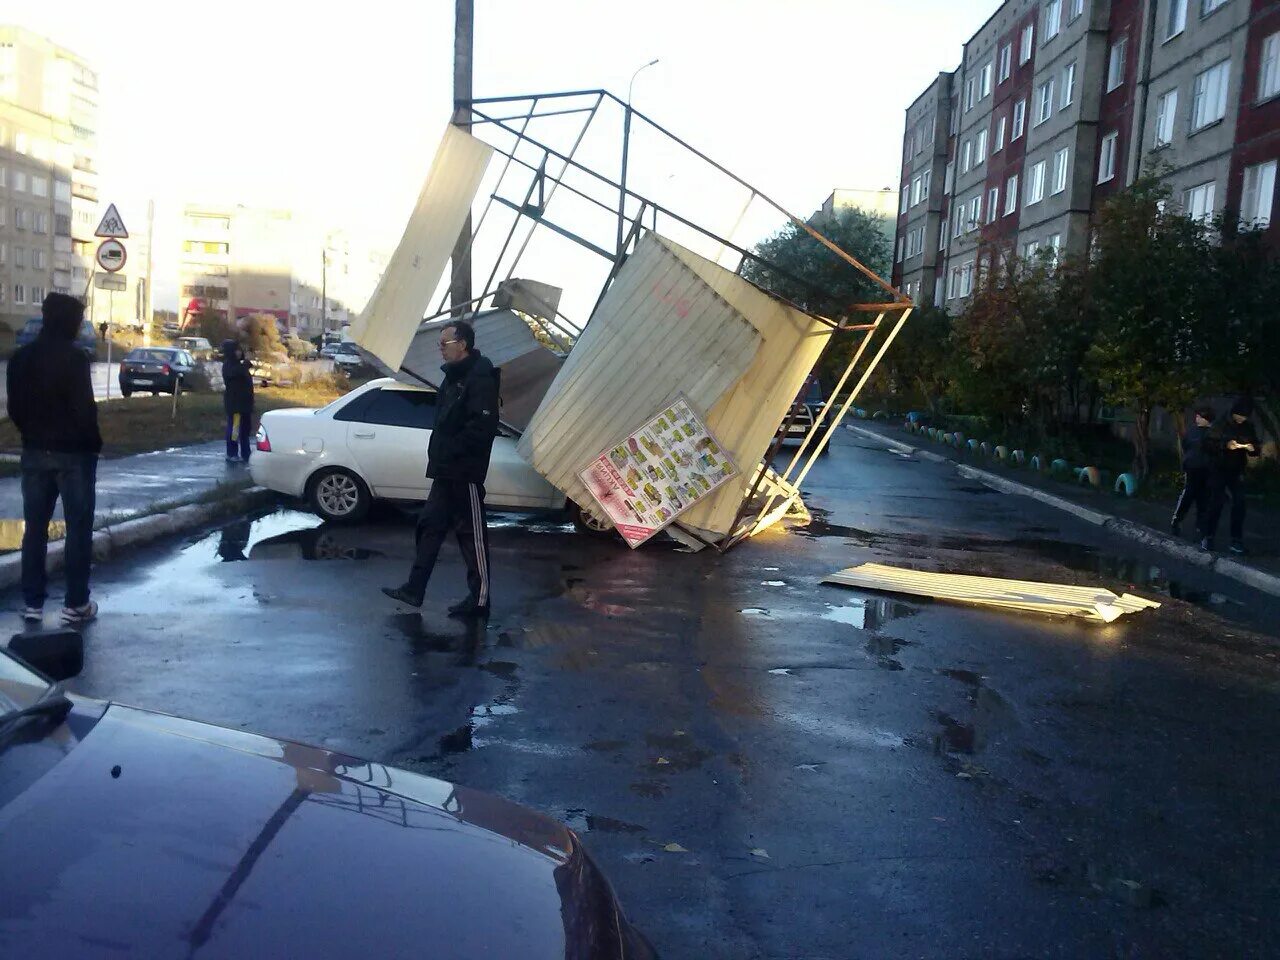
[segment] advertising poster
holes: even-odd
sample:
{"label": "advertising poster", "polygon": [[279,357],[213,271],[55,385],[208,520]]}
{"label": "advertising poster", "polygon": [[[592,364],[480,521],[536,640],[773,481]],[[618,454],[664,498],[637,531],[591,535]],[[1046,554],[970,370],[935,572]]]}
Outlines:
{"label": "advertising poster", "polygon": [[578,475],[630,546],[636,548],[739,472],[736,466],[684,397],[680,397],[617,445],[600,454]]}

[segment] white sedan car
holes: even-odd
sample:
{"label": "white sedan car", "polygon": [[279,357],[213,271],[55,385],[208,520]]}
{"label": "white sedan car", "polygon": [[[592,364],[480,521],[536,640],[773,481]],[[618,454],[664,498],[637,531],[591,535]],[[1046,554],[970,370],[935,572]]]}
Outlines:
{"label": "white sedan car", "polygon": [[[437,393],[432,389],[402,384],[388,377],[374,380],[320,409],[299,408],[268,411],[262,416],[249,469],[255,484],[292,496],[306,498],[317,514],[330,521],[356,521],[366,515],[374,499],[416,503],[426,499],[431,481],[425,477],[428,443],[435,416]],[[556,510],[568,507],[577,525],[603,532],[596,519],[586,517],[559,491],[533,470],[516,452],[516,438],[503,432],[494,442],[486,484],[486,505],[497,509]]]}

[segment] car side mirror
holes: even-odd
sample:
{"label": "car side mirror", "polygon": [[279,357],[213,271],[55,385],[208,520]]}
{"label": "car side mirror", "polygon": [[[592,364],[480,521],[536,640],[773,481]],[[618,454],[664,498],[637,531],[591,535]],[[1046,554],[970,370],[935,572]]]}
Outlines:
{"label": "car side mirror", "polygon": [[82,634],[71,628],[58,629],[19,633],[12,636],[8,646],[9,651],[34,670],[53,681],[68,680],[80,674],[84,664],[84,642]]}

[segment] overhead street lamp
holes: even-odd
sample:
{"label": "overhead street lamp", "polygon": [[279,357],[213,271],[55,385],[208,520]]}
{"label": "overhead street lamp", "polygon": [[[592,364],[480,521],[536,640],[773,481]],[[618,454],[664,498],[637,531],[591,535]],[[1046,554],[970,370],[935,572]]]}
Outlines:
{"label": "overhead street lamp", "polygon": [[626,187],[629,149],[629,139],[632,114],[631,102],[634,83],[637,76],[646,69],[658,63],[660,58],[655,58],[634,71],[629,82],[627,96],[624,106],[624,136],[621,167],[619,213],[616,243],[616,262],[620,262],[623,254],[623,244],[627,191]]}

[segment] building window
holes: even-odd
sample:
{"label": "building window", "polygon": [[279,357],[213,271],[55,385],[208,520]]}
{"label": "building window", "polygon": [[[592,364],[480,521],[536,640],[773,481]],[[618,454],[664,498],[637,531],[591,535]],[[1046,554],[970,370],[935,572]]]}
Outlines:
{"label": "building window", "polygon": [[1201,18],[1206,17],[1225,4],[1228,0],[1201,0]]}
{"label": "building window", "polygon": [[24,284],[15,284],[13,289],[14,291],[14,304],[26,304],[26,294]]}
{"label": "building window", "polygon": [[954,136],[958,131],[959,121],[958,98],[952,97],[949,102],[949,120],[948,127],[949,135]]}
{"label": "building window", "polygon": [[1166,41],[1185,31],[1187,11],[1187,0],[1170,0],[1166,30]]}
{"label": "building window", "polygon": [[987,152],[988,136],[988,131],[985,128],[976,135],[974,150],[974,166],[981,165],[985,160]]}
{"label": "building window", "polygon": [[981,69],[979,76],[979,90],[978,99],[980,100],[985,98],[991,94],[992,86],[992,75],[993,65],[989,60]]}
{"label": "building window", "polygon": [[1061,0],[1047,0],[1045,7],[1045,30],[1044,43],[1052,39],[1060,32],[1062,7]]}
{"label": "building window", "polygon": [[30,137],[24,132],[20,131],[15,134],[15,149],[19,154],[26,155],[30,153]]}
{"label": "building window", "polygon": [[1211,181],[1191,188],[1184,192],[1183,202],[1186,213],[1191,218],[1207,222],[1213,216],[1216,187],[1216,183]]}
{"label": "building window", "polygon": [[70,204],[71,202],[71,185],[70,181],[54,180],[54,195],[56,200]]}
{"label": "building window", "polygon": [[965,204],[962,204],[957,211],[957,215],[953,225],[953,239],[957,239],[963,234],[964,230]]}
{"label": "building window", "polygon": [[28,189],[28,175],[24,172],[20,170],[15,170],[13,180],[13,190],[16,192],[26,192]]}
{"label": "building window", "polygon": [[1098,183],[1106,182],[1114,178],[1115,174],[1116,156],[1118,137],[1118,132],[1113,132],[1106,135],[1103,139],[1100,146]]}
{"label": "building window", "polygon": [[986,222],[989,224],[995,221],[999,214],[999,186],[988,189]]}
{"label": "building window", "polygon": [[972,141],[967,139],[963,143],[961,149],[961,165],[960,172],[962,175],[968,172],[971,166],[972,160]]}
{"label": "building window", "polygon": [[897,241],[896,256],[896,262],[902,263],[904,256],[904,237],[899,237]]}
{"label": "building window", "polygon": [[48,196],[48,180],[43,177],[33,175],[31,178],[31,190],[34,196],[44,198]]}
{"label": "building window", "polygon": [[955,167],[954,162],[950,162],[945,166],[944,177],[944,194],[950,194],[952,190],[954,181]]}
{"label": "building window", "polygon": [[945,250],[949,221],[946,217],[941,222],[941,227],[939,236],[938,251]]}
{"label": "building window", "polygon": [[970,78],[966,81],[965,92],[965,104],[964,109],[966,113],[973,108],[975,101],[976,83],[974,78]]}
{"label": "building window", "polygon": [[1029,261],[1035,259],[1039,250],[1040,245],[1038,241],[1029,241],[1024,244],[1023,251],[1024,259]]}
{"label": "building window", "polygon": [[1118,87],[1123,83],[1126,63],[1127,43],[1127,36],[1121,38],[1111,46],[1109,54],[1106,91],[1110,92]]}
{"label": "building window", "polygon": [[960,296],[965,297],[969,296],[972,292],[974,275],[974,261],[967,261],[961,269],[961,285]]}
{"label": "building window", "polygon": [[1244,182],[1241,207],[1241,218],[1247,226],[1263,229],[1270,225],[1276,181],[1277,161],[1272,160],[1265,163],[1246,167],[1244,171]]}
{"label": "building window", "polygon": [[34,215],[33,222],[33,232],[43,234],[48,233],[48,214],[36,211]]}
{"label": "building window", "polygon": [[936,277],[934,283],[934,306],[939,307],[943,306],[944,292],[943,282],[941,277]]}
{"label": "building window", "polygon": [[28,211],[24,208],[15,206],[14,211],[15,215],[14,220],[14,225],[16,229],[23,230],[27,229],[28,225]]}
{"label": "building window", "polygon": [[1040,86],[1039,92],[1035,125],[1039,125],[1052,117],[1054,101],[1054,81],[1051,79]]}
{"label": "building window", "polygon": [[[3,242],[0,242],[0,265],[6,264],[7,260],[7,244]],[[4,289],[1,285],[0,289]]]}
{"label": "building window", "polygon": [[1046,245],[1051,254],[1051,261],[1056,264],[1060,257],[1061,243],[1061,234],[1054,234],[1048,238]]}
{"label": "building window", "polygon": [[911,181],[911,189],[909,205],[914,206],[919,203],[920,197],[920,188],[921,178],[918,176]]}
{"label": "building window", "polygon": [[926,170],[921,179],[921,201],[928,201],[930,190],[930,181],[933,173],[931,169]]}
{"label": "building window", "polygon": [[1007,216],[1017,211],[1018,185],[1018,177],[1016,174],[1008,178],[1005,189],[1005,200],[1004,215]]}
{"label": "building window", "polygon": [[1158,148],[1172,143],[1178,100],[1178,92],[1176,88],[1162,94],[1159,98],[1157,104],[1156,128],[1153,146]]}
{"label": "building window", "polygon": [[1267,37],[1264,41],[1262,47],[1258,97],[1259,101],[1271,98],[1280,93],[1280,31]]}
{"label": "building window", "polygon": [[1010,43],[1001,47],[999,55],[999,66],[998,81],[1002,83],[1010,78],[1011,73],[1012,47]]}
{"label": "building window", "polygon": [[1225,116],[1229,79],[1230,60],[1226,60],[1202,72],[1196,76],[1193,87],[1192,120],[1192,130],[1196,131],[1220,120]]}
{"label": "building window", "polygon": [[[905,214],[910,204],[910,185],[909,182],[902,187],[900,201],[900,215]],[[184,242],[184,251],[190,252],[191,248],[190,242]]]}
{"label": "building window", "polygon": [[1078,17],[1082,15],[1084,10],[1084,0],[1070,0],[1069,13],[1069,21],[1073,21]]}
{"label": "building window", "polygon": [[1055,195],[1061,193],[1066,189],[1068,176],[1069,162],[1069,148],[1064,147],[1056,152],[1053,159],[1053,179],[1051,191]]}
{"label": "building window", "polygon": [[31,304],[39,304],[43,302],[45,294],[45,290],[43,286],[31,286],[30,294]]}
{"label": "building window", "polygon": [[1028,24],[1024,28],[1021,34],[1019,56],[1019,66],[1024,65],[1031,59],[1034,40],[1034,24]]}
{"label": "building window", "polygon": [[0,164],[0,188],[7,187],[7,168]]}
{"label": "building window", "polygon": [[1025,99],[1019,101],[1014,105],[1012,119],[1012,128],[1010,138],[1011,142],[1016,140],[1022,136],[1025,128],[1026,103]]}
{"label": "building window", "polygon": [[37,248],[32,250],[32,261],[31,265],[33,269],[42,270],[45,268],[45,250]]}
{"label": "building window", "polygon": [[1006,121],[1006,117],[1002,116],[997,120],[996,127],[996,131],[994,139],[993,153],[998,152],[1003,149],[1005,143]]}
{"label": "building window", "polygon": [[25,268],[26,264],[26,251],[25,247],[15,246],[14,251],[14,266],[18,268]]}
{"label": "building window", "polygon": [[1041,160],[1033,165],[1030,172],[1030,177],[1027,184],[1027,205],[1031,205],[1039,202],[1043,199],[1045,194],[1047,161]]}
{"label": "building window", "polygon": [[972,198],[970,203],[969,218],[969,230],[977,230],[981,223],[981,208],[982,196],[979,194]]}
{"label": "building window", "polygon": [[1063,68],[1062,77],[1062,86],[1060,106],[1059,109],[1065,109],[1073,103],[1074,99],[1074,91],[1076,76],[1076,63],[1074,61]]}

